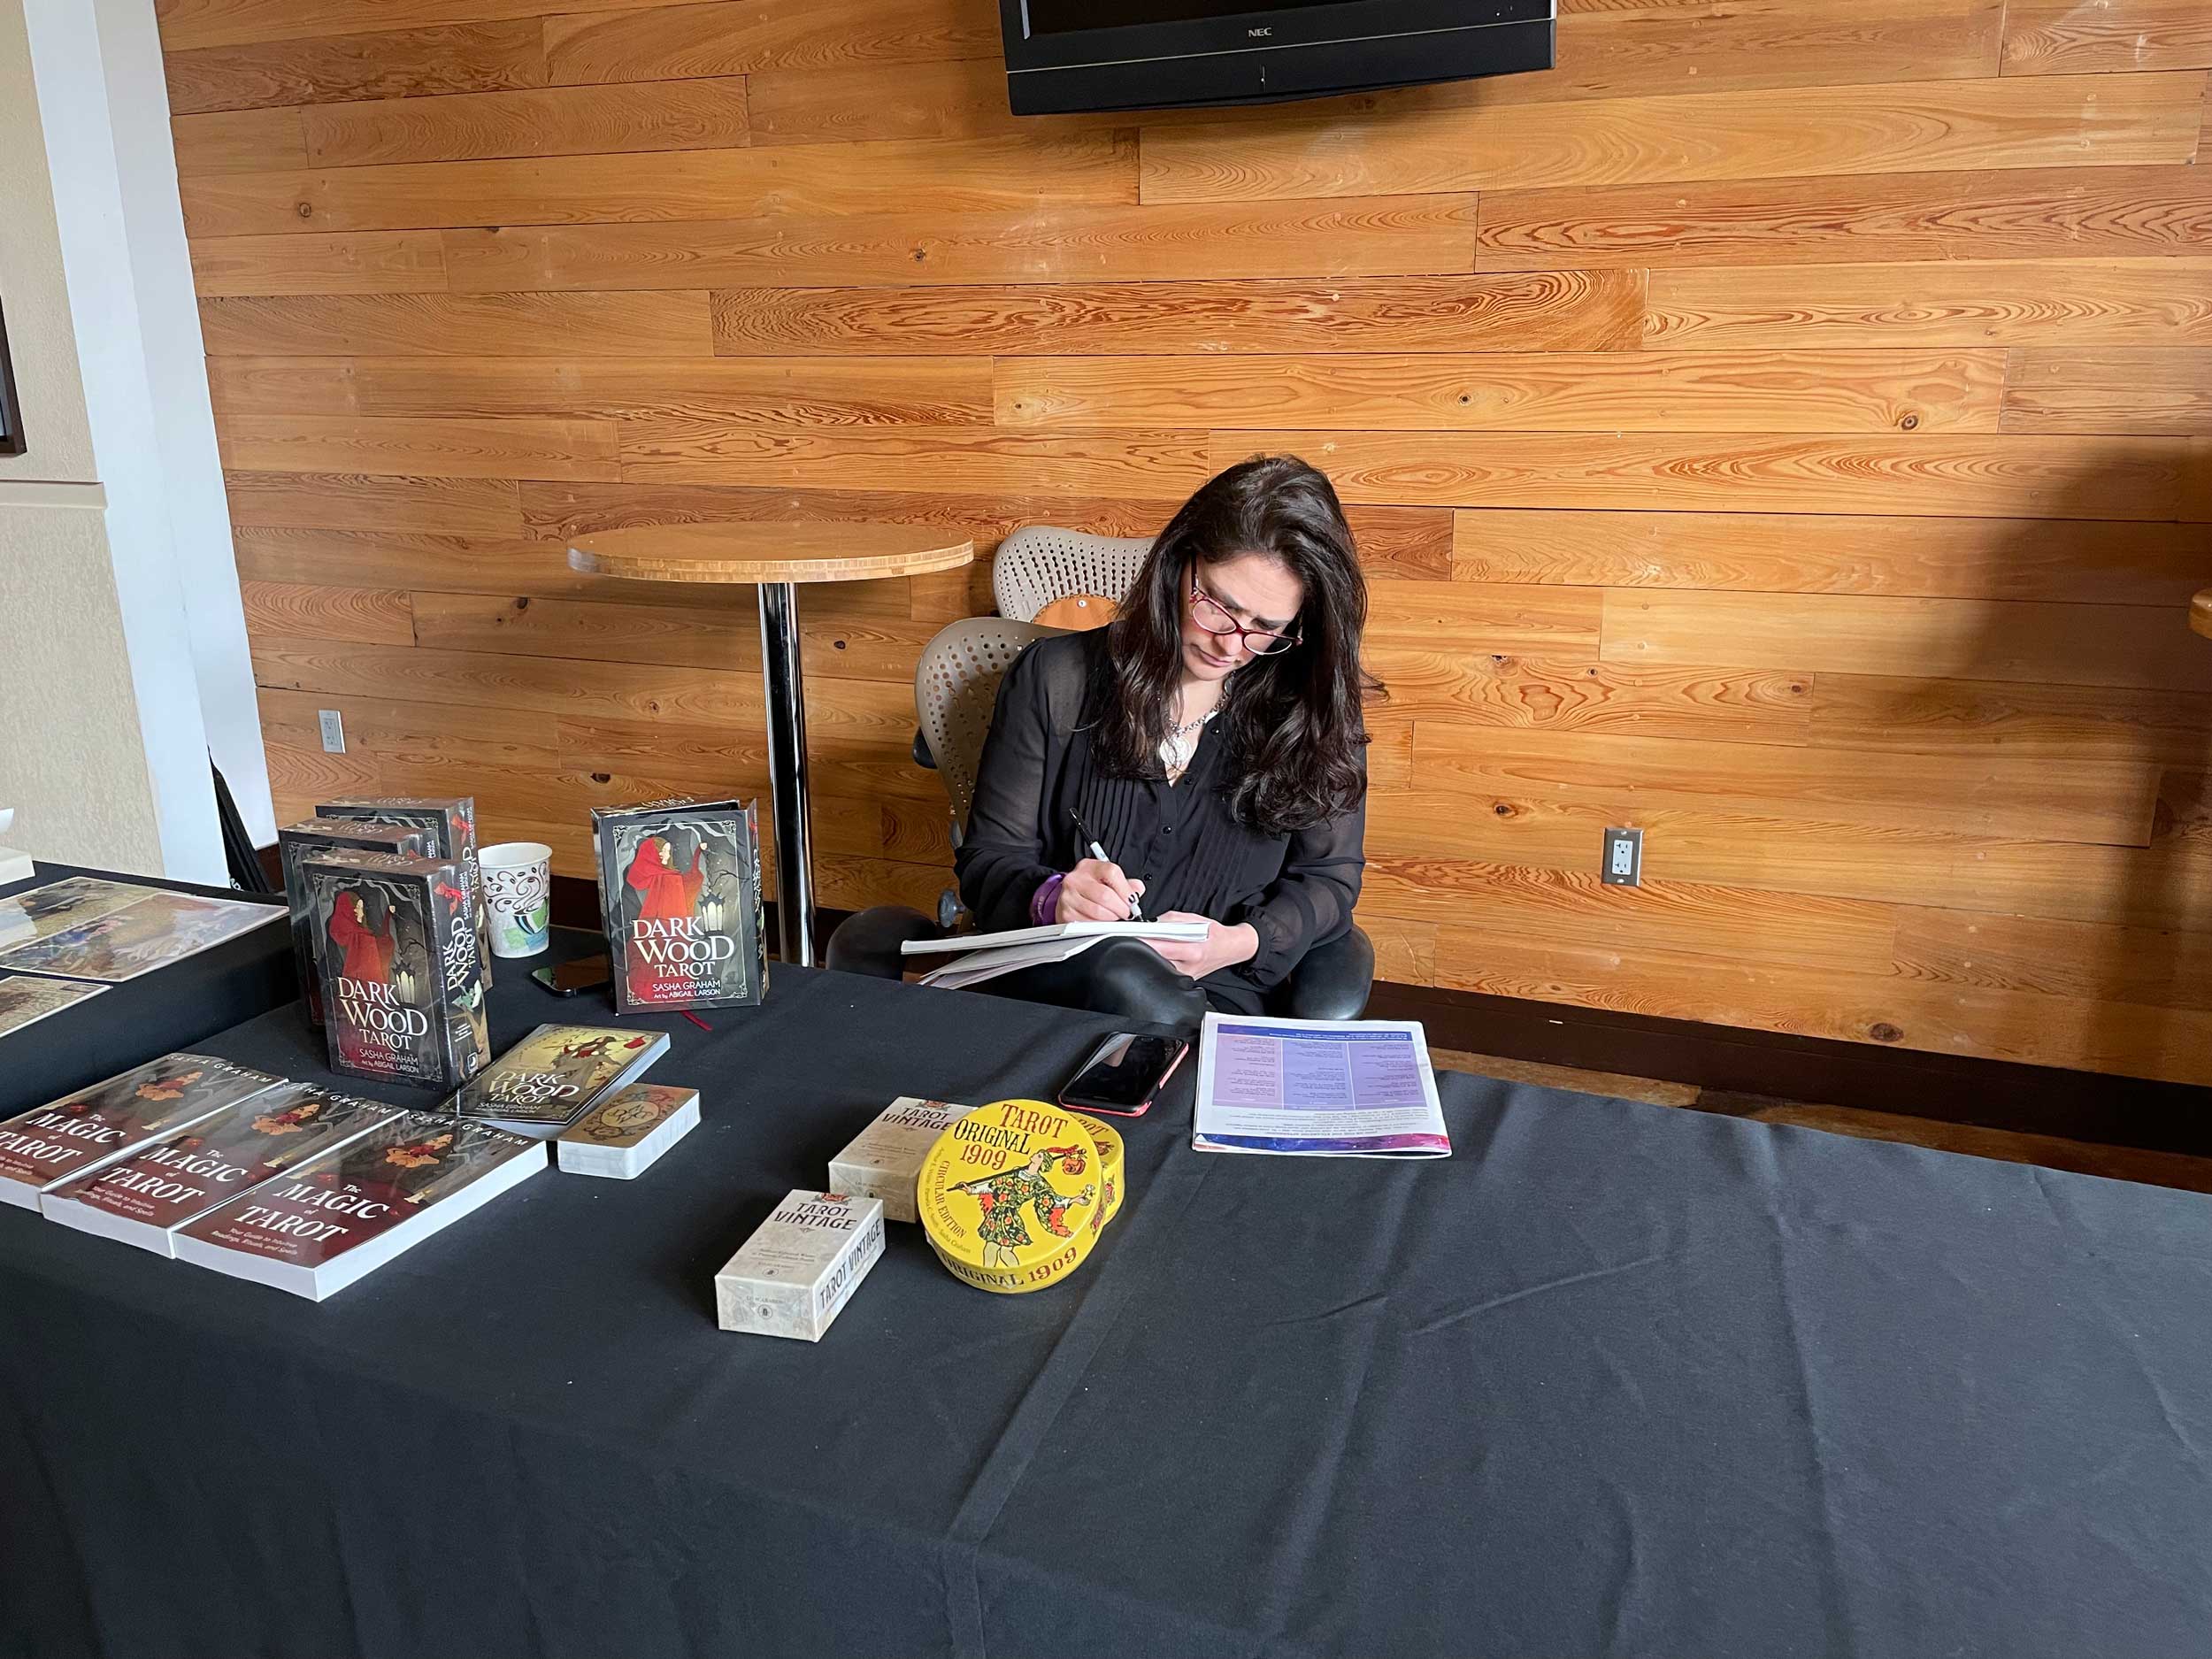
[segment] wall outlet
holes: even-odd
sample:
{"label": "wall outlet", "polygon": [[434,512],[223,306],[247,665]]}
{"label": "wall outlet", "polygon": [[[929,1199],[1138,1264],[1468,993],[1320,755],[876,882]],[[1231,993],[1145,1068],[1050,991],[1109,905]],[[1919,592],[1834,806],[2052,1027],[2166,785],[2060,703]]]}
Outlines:
{"label": "wall outlet", "polygon": [[320,710],[318,714],[323,750],[327,753],[341,754],[345,753],[345,741],[341,712],[334,710]]}
{"label": "wall outlet", "polygon": [[1602,884],[1640,886],[1643,831],[1638,828],[1609,827],[1604,830],[1601,873]]}

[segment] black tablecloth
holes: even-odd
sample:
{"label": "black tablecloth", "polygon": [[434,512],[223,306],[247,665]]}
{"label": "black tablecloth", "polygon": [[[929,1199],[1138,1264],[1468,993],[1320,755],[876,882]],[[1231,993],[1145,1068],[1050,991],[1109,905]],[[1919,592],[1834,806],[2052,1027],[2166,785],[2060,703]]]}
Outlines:
{"label": "black tablecloth", "polygon": [[[284,926],[257,927],[190,958],[116,986],[0,1039],[0,1118],[9,1117],[165,1053],[188,1048],[204,1037],[288,1002],[297,994],[290,935]],[[0,885],[0,899],[69,876],[87,876],[205,896],[282,906],[282,899],[38,860],[33,879]]]}
{"label": "black tablecloth", "polygon": [[[1443,1079],[1455,1156],[1418,1164],[1200,1156],[1187,1150],[1188,1087],[1128,1131],[1131,1197],[1097,1255],[1069,1284],[1010,1300],[958,1285],[906,1225],[818,1347],[716,1330],[710,1275],[788,1187],[820,1185],[826,1158],[895,1094],[979,1100],[1056,1086],[1106,1022],[988,999],[780,967],[768,1009],[653,1021],[674,1038],[654,1078],[703,1087],[706,1123],[634,1184],[544,1174],[320,1307],[0,1211],[0,1653],[190,1655],[2191,1655],[2212,1650],[2212,1202],[2193,1195],[1466,1077]],[[320,1075],[308,1032],[287,1009],[207,1046],[295,1075]],[[497,1042],[549,1018],[607,1018],[604,1004],[555,1002],[514,973],[494,994]]]}

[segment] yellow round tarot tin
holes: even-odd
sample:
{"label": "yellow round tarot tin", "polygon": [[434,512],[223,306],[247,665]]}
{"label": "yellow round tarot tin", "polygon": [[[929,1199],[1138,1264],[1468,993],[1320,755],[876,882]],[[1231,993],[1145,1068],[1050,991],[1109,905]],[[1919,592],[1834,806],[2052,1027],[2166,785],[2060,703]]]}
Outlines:
{"label": "yellow round tarot tin", "polygon": [[949,1271],[970,1285],[1001,1294],[1020,1294],[1046,1287],[1068,1277],[1086,1260],[1099,1234],[1089,1220],[1102,1210],[1101,1154],[1097,1141],[1077,1117],[1056,1106],[1033,1100],[1008,1100],[980,1106],[948,1127],[925,1155],[916,1185],[918,1217],[929,1242]]}
{"label": "yellow round tarot tin", "polygon": [[1071,1113],[1091,1137],[1099,1155],[1100,1200],[1089,1224],[1094,1232],[1102,1231],[1118,1214],[1125,1194],[1124,1143],[1117,1130],[1088,1114]]}

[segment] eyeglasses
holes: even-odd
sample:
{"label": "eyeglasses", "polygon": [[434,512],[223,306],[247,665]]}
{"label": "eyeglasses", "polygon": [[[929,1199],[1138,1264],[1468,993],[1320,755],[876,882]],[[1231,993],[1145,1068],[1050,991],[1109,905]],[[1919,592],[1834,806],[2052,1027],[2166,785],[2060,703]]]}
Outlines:
{"label": "eyeglasses", "polygon": [[1301,643],[1299,635],[1245,627],[1216,601],[1201,590],[1194,580],[1189,589],[1194,618],[1201,628],[1220,639],[1240,636],[1247,649],[1256,656],[1279,654]]}

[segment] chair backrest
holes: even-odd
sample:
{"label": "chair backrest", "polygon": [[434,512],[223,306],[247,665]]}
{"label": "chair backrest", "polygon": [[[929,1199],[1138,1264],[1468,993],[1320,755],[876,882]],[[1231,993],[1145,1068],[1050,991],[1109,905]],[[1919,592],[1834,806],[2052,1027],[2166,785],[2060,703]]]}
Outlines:
{"label": "chair backrest", "polygon": [[1027,526],[1015,531],[1002,541],[994,558],[992,587],[1001,617],[1027,622],[1054,600],[1074,595],[1094,595],[1120,603],[1133,587],[1155,538],[1115,538],[1047,526]]}
{"label": "chair backrest", "polygon": [[972,807],[977,775],[1000,681],[1018,654],[1034,641],[1064,631],[1002,617],[971,618],[954,622],[939,632],[923,649],[915,676],[916,705],[923,733],[949,795],[956,836],[964,830]]}

